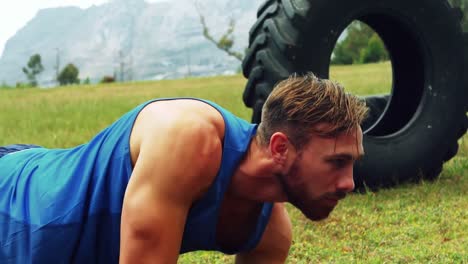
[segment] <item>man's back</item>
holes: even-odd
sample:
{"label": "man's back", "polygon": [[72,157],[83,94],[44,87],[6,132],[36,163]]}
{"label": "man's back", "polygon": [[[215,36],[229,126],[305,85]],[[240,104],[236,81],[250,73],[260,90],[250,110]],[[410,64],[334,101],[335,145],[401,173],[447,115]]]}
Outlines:
{"label": "man's back", "polygon": [[8,154],[0,159],[1,176],[0,181],[0,239],[1,243],[0,262],[7,258],[10,263],[27,263],[33,261],[39,263],[53,263],[60,259],[65,262],[73,259],[79,262],[88,262],[88,260],[107,260],[111,257],[116,261],[118,257],[120,214],[126,187],[132,171],[128,140],[133,122],[141,106],[125,115],[113,124],[102,131],[88,143],[69,149],[55,149],[35,148]]}

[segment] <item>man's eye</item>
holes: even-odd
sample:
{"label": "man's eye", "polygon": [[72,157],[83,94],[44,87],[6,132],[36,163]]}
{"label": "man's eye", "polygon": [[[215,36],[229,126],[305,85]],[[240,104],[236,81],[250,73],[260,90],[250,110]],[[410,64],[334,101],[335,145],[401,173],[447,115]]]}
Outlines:
{"label": "man's eye", "polygon": [[336,167],[341,168],[345,166],[347,162],[346,160],[340,159],[335,159],[337,160],[332,160],[333,165]]}

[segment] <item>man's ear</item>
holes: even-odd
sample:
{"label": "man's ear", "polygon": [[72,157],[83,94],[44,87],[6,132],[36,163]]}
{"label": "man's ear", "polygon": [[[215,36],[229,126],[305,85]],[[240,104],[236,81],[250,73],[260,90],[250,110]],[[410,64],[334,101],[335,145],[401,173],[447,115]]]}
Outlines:
{"label": "man's ear", "polygon": [[288,138],[284,133],[280,132],[275,132],[271,137],[269,146],[272,157],[275,162],[281,165],[285,165],[288,159],[288,156],[291,150],[292,146],[290,143]]}

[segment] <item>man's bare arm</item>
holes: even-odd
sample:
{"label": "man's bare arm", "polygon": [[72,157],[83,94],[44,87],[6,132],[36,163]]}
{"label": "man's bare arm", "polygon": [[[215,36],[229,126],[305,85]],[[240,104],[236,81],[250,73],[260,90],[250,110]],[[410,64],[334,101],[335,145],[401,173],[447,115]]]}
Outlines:
{"label": "man's bare arm", "polygon": [[276,203],[273,208],[272,215],[260,242],[256,248],[249,252],[238,254],[236,257],[236,264],[281,264],[285,263],[291,245],[292,237],[292,229],[290,220],[287,212],[282,203]]}
{"label": "man's bare arm", "polygon": [[214,127],[203,120],[199,120],[194,117],[186,117],[174,123],[172,119],[181,117],[177,116],[160,121],[156,127],[147,129],[149,135],[143,136],[137,161],[125,195],[122,214],[121,231],[120,263],[176,263],[178,257],[185,223],[188,211],[193,202],[210,184],[219,167],[221,152],[221,143]]}

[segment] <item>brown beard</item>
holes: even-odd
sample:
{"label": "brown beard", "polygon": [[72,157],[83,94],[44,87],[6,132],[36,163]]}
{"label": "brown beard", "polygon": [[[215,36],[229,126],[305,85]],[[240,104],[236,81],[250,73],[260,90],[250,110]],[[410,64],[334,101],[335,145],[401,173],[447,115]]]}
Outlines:
{"label": "brown beard", "polygon": [[283,190],[287,197],[289,203],[290,203],[300,210],[307,218],[313,221],[318,221],[327,218],[335,206],[330,205],[325,203],[325,199],[329,198],[336,199],[341,199],[345,197],[346,193],[342,192],[332,193],[328,193],[324,195],[317,198],[312,198],[307,195],[306,191],[302,189],[300,185],[294,186],[289,185],[285,179],[285,175],[277,174],[278,181],[279,181]]}

